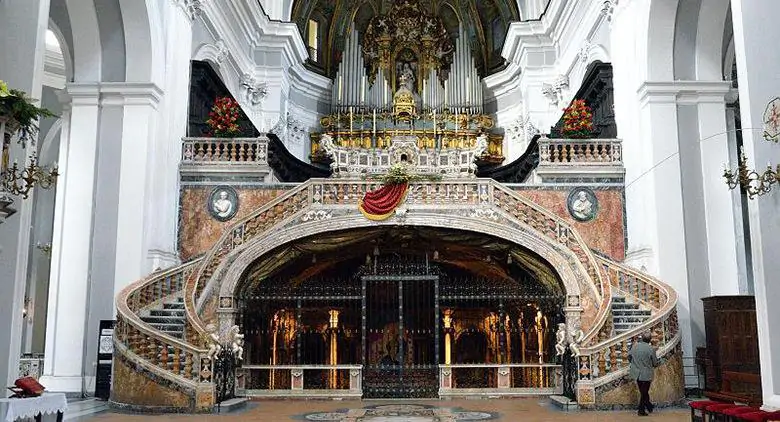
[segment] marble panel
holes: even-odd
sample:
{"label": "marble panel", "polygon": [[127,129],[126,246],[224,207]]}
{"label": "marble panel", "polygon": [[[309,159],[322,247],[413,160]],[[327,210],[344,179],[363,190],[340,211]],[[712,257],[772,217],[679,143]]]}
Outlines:
{"label": "marble panel", "polygon": [[518,193],[559,216],[568,222],[583,238],[591,248],[603,253],[612,259],[622,263],[625,257],[625,250],[624,197],[623,188],[603,189],[591,189],[598,201],[598,210],[594,218],[589,221],[579,221],[572,216],[569,211],[567,200],[572,189],[578,188],[574,186],[564,189],[558,187],[553,188],[537,187],[530,189],[526,187],[515,189]]}
{"label": "marble panel", "polygon": [[[668,355],[664,361],[655,371],[655,377],[651,385],[650,392],[651,402],[658,405],[663,406],[679,404],[684,396],[684,379],[681,350],[677,349],[674,353]],[[596,389],[596,408],[618,409],[635,407],[639,399],[639,392],[635,382],[627,377],[625,377]]]}
{"label": "marble panel", "polygon": [[281,186],[266,187],[260,186],[233,186],[238,196],[238,209],[235,215],[228,221],[222,222],[213,217],[209,211],[208,202],[214,189],[220,185],[215,183],[211,186],[183,186],[180,193],[179,240],[179,251],[182,261],[186,261],[206,252],[216,243],[227,227],[269,202],[289,189]]}
{"label": "marble panel", "polygon": [[111,402],[138,407],[162,407],[168,409],[192,409],[192,398],[183,392],[164,386],[141,373],[137,368],[130,367],[129,362],[124,359],[116,358],[113,365],[113,376],[114,380],[111,393]]}

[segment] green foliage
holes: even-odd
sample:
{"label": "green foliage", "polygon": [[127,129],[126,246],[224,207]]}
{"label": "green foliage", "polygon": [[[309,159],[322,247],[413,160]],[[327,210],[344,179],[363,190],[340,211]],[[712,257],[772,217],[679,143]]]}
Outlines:
{"label": "green foliage", "polygon": [[38,119],[49,117],[55,117],[55,114],[45,108],[41,108],[35,105],[33,99],[29,98],[25,92],[8,88],[6,83],[0,80],[0,115],[8,117],[16,121],[19,125],[20,140],[24,140],[33,139],[38,133],[38,127],[37,123]]}
{"label": "green foliage", "polygon": [[381,175],[374,175],[368,176],[368,179],[381,181],[386,185],[394,185],[411,183],[421,181],[436,181],[441,180],[441,175],[435,174],[415,174],[410,172],[408,166],[400,163],[392,166],[388,172],[388,173]]}

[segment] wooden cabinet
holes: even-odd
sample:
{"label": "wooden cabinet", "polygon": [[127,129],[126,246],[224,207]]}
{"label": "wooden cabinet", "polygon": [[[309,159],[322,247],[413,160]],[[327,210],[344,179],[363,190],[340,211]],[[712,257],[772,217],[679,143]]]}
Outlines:
{"label": "wooden cabinet", "polygon": [[706,390],[717,391],[721,389],[724,371],[754,374],[760,374],[755,301],[754,296],[715,296],[702,299],[704,312],[706,339]]}

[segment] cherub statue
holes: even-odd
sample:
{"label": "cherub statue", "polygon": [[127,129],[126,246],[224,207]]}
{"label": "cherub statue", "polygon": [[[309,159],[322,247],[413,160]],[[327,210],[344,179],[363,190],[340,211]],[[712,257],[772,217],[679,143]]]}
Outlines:
{"label": "cherub statue", "polygon": [[216,326],[213,324],[208,324],[206,327],[207,334],[206,339],[209,345],[209,348],[207,354],[208,357],[213,360],[214,357],[221,353],[222,349],[220,343],[220,339],[216,331]]}
{"label": "cherub statue", "polygon": [[556,352],[556,356],[561,356],[565,353],[567,346],[568,341],[567,336],[566,323],[558,323],[558,329],[556,333],[556,342],[555,346]]}
{"label": "cherub statue", "polygon": [[231,345],[231,349],[234,354],[238,360],[243,360],[243,353],[244,335],[239,333],[240,328],[236,325],[233,325],[231,328],[229,333],[232,344]]}
{"label": "cherub statue", "polygon": [[579,357],[581,353],[580,354],[580,349],[579,345],[583,340],[586,334],[579,328],[572,328],[569,332],[570,337],[569,342],[569,347],[574,357]]}

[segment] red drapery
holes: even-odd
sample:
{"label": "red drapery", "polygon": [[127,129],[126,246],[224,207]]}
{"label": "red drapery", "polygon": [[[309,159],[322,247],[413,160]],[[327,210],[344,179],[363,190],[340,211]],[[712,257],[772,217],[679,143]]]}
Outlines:
{"label": "red drapery", "polygon": [[385,185],[380,188],[365,194],[364,198],[359,201],[358,207],[365,217],[372,220],[383,220],[389,218],[393,213],[395,209],[404,199],[406,195],[408,184],[405,183],[401,184]]}

